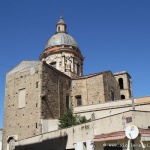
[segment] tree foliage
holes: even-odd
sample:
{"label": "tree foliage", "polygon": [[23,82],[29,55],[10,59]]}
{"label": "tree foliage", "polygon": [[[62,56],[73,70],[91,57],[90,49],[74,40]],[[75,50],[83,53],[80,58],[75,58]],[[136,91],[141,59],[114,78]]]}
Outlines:
{"label": "tree foliage", "polygon": [[59,118],[59,126],[58,124],[59,128],[60,129],[61,129],[77,125],[91,121],[89,120],[91,119],[87,120],[85,116],[78,116],[80,115],[74,116],[72,110],[70,109],[68,110],[67,111],[64,115]]}

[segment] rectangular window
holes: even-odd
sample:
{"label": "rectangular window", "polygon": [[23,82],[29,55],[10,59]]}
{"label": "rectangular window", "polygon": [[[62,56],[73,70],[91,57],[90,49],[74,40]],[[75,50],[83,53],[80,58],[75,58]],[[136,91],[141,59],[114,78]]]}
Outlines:
{"label": "rectangular window", "polygon": [[128,123],[132,122],[132,117],[126,117],[126,123]]}
{"label": "rectangular window", "polygon": [[81,106],[82,104],[82,102],[81,95],[77,95],[79,96],[76,96],[77,106]]}
{"label": "rectangular window", "polygon": [[38,88],[38,82],[36,82],[36,88]]}
{"label": "rectangular window", "polygon": [[24,108],[25,106],[25,96],[26,92],[25,89],[20,89],[19,91],[18,104],[19,104],[18,107],[20,108]]}
{"label": "rectangular window", "polygon": [[55,68],[56,68],[56,62],[54,62],[50,63],[51,66]]}
{"label": "rectangular window", "polygon": [[111,98],[113,102],[114,100],[114,92],[111,92]]}
{"label": "rectangular window", "polygon": [[66,108],[69,109],[69,95],[66,95]]}
{"label": "rectangular window", "polygon": [[80,66],[81,65],[77,64],[77,75],[80,76]]}

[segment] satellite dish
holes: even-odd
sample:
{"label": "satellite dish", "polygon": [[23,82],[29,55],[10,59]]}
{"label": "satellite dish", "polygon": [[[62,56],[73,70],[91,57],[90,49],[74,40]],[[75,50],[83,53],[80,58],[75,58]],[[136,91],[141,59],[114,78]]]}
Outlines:
{"label": "satellite dish", "polygon": [[139,132],[138,128],[136,128],[138,127],[134,125],[130,125],[126,127],[128,128],[125,129],[125,134],[129,140],[130,138],[131,140],[136,138],[138,136]]}

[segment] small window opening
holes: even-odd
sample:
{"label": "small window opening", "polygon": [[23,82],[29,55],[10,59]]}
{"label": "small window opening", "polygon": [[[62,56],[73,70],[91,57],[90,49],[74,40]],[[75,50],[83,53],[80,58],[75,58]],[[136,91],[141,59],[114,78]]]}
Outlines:
{"label": "small window opening", "polygon": [[121,99],[125,99],[125,95],[121,95]]}
{"label": "small window opening", "polygon": [[114,92],[111,92],[111,100],[114,101]]}
{"label": "small window opening", "polygon": [[38,88],[38,82],[36,82],[36,88]]}
{"label": "small window opening", "polygon": [[58,26],[58,32],[60,32],[60,26]]}
{"label": "small window opening", "polygon": [[81,65],[77,64],[77,75],[80,75],[80,66]]}
{"label": "small window opening", "polygon": [[69,109],[69,95],[66,95],[66,108]]}
{"label": "small window opening", "polygon": [[51,66],[55,68],[56,68],[56,62],[54,62],[50,63]]}
{"label": "small window opening", "polygon": [[25,99],[26,92],[25,89],[20,89],[19,91],[18,100],[18,104],[19,104],[18,108],[24,108],[25,106],[25,102],[26,104]]}
{"label": "small window opening", "polygon": [[132,96],[130,88],[129,91],[129,98],[133,97]]}
{"label": "small window opening", "polygon": [[123,79],[121,78],[118,79],[118,80],[120,88],[120,89],[124,89]]}
{"label": "small window opening", "polygon": [[76,96],[77,106],[81,106],[82,104],[82,102],[81,95],[77,95],[79,96]]}
{"label": "small window opening", "polygon": [[35,123],[35,127],[37,128],[37,123]]}

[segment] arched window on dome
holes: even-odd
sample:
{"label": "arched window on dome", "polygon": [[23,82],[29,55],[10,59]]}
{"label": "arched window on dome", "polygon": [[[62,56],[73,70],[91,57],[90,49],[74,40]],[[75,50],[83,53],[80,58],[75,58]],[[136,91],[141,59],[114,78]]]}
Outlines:
{"label": "arched window on dome", "polygon": [[56,62],[54,62],[50,63],[51,66],[55,68],[56,68]]}
{"label": "arched window on dome", "polygon": [[58,26],[58,32],[60,32],[60,26]]}
{"label": "arched window on dome", "polygon": [[121,78],[118,79],[118,80],[120,88],[120,89],[124,89],[123,79]]}

